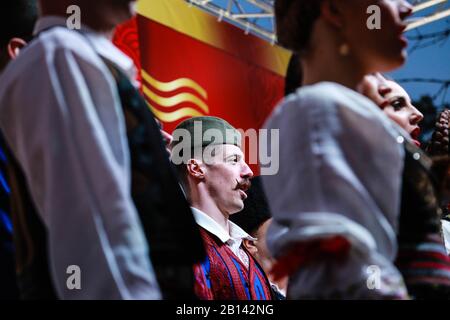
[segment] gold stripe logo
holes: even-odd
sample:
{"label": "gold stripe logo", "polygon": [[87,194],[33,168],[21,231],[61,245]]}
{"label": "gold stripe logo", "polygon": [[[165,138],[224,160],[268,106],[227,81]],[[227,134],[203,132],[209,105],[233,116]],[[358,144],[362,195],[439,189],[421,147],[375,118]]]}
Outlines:
{"label": "gold stripe logo", "polygon": [[144,70],[142,70],[142,78],[149,84],[156,89],[162,92],[170,92],[184,87],[189,88],[195,91],[202,97],[207,100],[207,94],[206,90],[202,88],[199,84],[192,80],[188,78],[182,78],[169,82],[163,82],[159,81],[154,78]]}
{"label": "gold stripe logo", "polygon": [[173,112],[163,112],[159,110],[154,107],[149,103],[148,102],[149,107],[157,118],[164,122],[174,122],[178,120],[187,117],[191,117],[202,116],[205,115],[192,108],[181,108]]}
{"label": "gold stripe logo", "polygon": [[[143,69],[142,72],[142,77],[145,82],[143,85],[143,92],[147,100],[149,107],[158,119],[164,122],[174,122],[186,117],[201,116],[209,113],[209,108],[204,100],[207,100],[207,94],[206,90],[193,80],[188,78],[181,78],[167,82],[163,82],[156,79]],[[171,96],[163,96],[155,92],[154,88],[160,92],[171,94],[173,92],[180,89],[189,89],[194,92],[183,92],[175,94]],[[189,107],[186,106],[176,107],[183,104],[189,104]],[[178,108],[174,111],[165,109],[173,109]]]}

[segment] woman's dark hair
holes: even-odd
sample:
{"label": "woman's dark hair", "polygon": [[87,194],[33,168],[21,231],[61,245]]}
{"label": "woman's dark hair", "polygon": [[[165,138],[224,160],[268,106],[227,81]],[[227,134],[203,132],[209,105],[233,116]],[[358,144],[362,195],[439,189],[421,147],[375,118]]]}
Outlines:
{"label": "woman's dark hair", "polygon": [[320,15],[320,8],[323,0],[275,0],[275,12],[277,32],[278,42],[281,45],[289,49],[300,53],[308,47],[314,23]]}
{"label": "woman's dark hair", "polygon": [[2,48],[7,45],[11,38],[16,37],[21,38],[28,42],[32,37],[33,28],[38,16],[37,0],[2,0],[0,6],[0,45]]}
{"label": "woman's dark hair", "polygon": [[302,68],[299,55],[295,52],[291,57],[287,70],[285,80],[285,96],[295,92],[302,84],[303,76],[302,72]]}

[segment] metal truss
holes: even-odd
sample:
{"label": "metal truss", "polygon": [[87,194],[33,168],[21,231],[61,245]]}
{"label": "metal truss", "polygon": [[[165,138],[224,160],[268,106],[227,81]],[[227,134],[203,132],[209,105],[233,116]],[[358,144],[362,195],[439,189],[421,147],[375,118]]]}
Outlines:
{"label": "metal truss", "polygon": [[[192,5],[198,6],[216,16],[217,16],[219,21],[225,20],[241,28],[247,33],[252,33],[272,43],[276,43],[274,12],[273,5],[275,0],[184,0]],[[409,0],[414,7],[414,15],[410,20],[408,30],[415,29],[450,16],[450,0]]]}
{"label": "metal truss", "polygon": [[414,14],[410,21],[409,25],[407,30],[412,30],[431,23],[445,18],[450,16],[450,0],[414,0],[410,2],[414,5]]}
{"label": "metal truss", "polygon": [[236,25],[245,30],[246,33],[253,33],[273,43],[276,41],[274,19],[274,10],[273,8],[274,0],[184,0],[187,2],[200,7],[209,12],[217,16],[219,21],[224,20]]}

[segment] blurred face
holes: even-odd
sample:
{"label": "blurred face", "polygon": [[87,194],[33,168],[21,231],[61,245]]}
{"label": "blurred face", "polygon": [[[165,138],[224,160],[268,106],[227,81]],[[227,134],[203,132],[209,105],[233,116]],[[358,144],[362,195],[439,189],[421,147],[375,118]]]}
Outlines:
{"label": "blurred face", "polygon": [[[411,14],[412,7],[406,0],[348,0],[344,1],[338,0],[333,3],[341,9],[342,15],[342,24],[341,33],[344,41],[348,43],[353,58],[357,61],[358,65],[363,66],[365,73],[380,72],[389,71],[400,66],[405,62],[407,42],[403,34],[406,27],[404,19]],[[371,14],[367,14],[367,8],[372,5],[376,5],[380,10],[380,29],[368,29],[367,22]]]}
{"label": "blurred face", "polygon": [[209,195],[214,201],[220,211],[229,215],[233,214],[242,210],[244,206],[244,201],[247,197],[246,192],[250,186],[250,179],[254,174],[244,160],[244,156],[240,148],[234,145],[227,144],[214,147],[216,152],[208,162],[202,164],[205,176],[204,180]]}
{"label": "blurred face", "polygon": [[362,93],[377,104],[389,118],[395,122],[411,135],[416,145],[420,145],[419,141],[417,140],[420,133],[420,129],[418,125],[423,118],[423,114],[416,108],[412,105],[410,97],[402,87],[395,82],[385,79],[381,74],[367,75],[363,81],[360,88]]}
{"label": "blurred face", "polygon": [[261,266],[267,275],[270,281],[277,284],[280,289],[286,289],[288,284],[288,278],[287,276],[277,280],[273,279],[272,271],[275,261],[268,248],[267,243],[267,235],[269,227],[272,222],[273,218],[270,218],[261,225],[252,235],[254,237],[258,240],[254,241],[246,239],[243,242],[244,245]]}
{"label": "blurred face", "polygon": [[268,249],[266,240],[267,236],[267,231],[270,224],[272,220],[272,218],[263,223],[258,229],[255,235],[257,239],[254,244],[257,250],[254,255],[257,260],[263,268],[266,273],[269,273],[272,267],[274,261]]}
{"label": "blurred face", "polygon": [[82,22],[97,31],[110,31],[120,24],[131,18],[134,14],[134,7],[136,0],[68,0],[71,4],[75,4],[80,6],[82,14]]}

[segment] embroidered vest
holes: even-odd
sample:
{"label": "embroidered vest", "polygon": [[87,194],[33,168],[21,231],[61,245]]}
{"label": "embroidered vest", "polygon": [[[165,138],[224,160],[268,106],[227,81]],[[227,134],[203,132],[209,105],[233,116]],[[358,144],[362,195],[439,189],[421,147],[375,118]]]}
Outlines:
{"label": "embroidered vest", "polygon": [[446,299],[450,298],[450,259],[446,253],[441,233],[441,211],[436,194],[435,183],[431,174],[431,160],[415,145],[405,142],[405,163],[403,175],[402,197],[398,236],[399,249],[396,264],[403,276],[409,293],[413,299],[430,299],[435,298]]}
{"label": "embroidered vest", "polygon": [[249,258],[249,265],[248,269],[244,266],[238,257],[223,243],[217,237],[200,227],[200,232],[206,247],[207,257],[204,262],[198,264],[194,267],[194,271],[196,279],[196,286],[195,291],[198,297],[203,300],[273,300],[270,284],[263,270],[253,257],[245,250]]}

